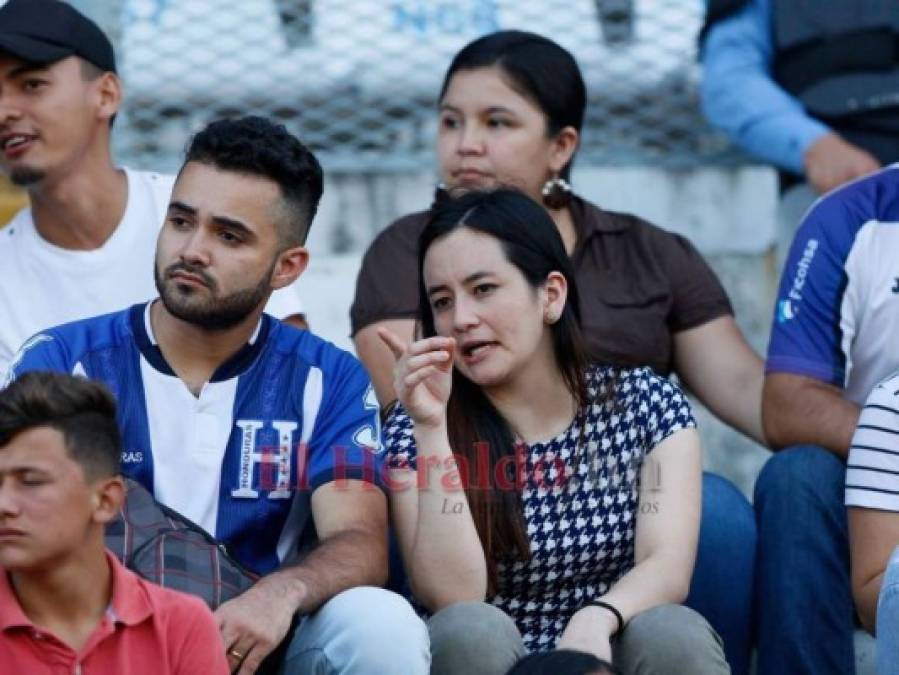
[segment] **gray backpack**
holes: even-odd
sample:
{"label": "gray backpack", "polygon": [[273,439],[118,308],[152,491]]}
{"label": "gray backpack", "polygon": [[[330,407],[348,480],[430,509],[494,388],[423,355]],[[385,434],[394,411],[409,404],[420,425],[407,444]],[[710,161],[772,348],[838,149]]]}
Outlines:
{"label": "gray backpack", "polygon": [[128,493],[119,518],[107,526],[104,543],[126,566],[144,579],[162,586],[201,597],[212,610],[251,587],[259,577],[245,569],[227,553],[224,546],[202,528],[175,511],[161,504],[139,483],[126,478]]}

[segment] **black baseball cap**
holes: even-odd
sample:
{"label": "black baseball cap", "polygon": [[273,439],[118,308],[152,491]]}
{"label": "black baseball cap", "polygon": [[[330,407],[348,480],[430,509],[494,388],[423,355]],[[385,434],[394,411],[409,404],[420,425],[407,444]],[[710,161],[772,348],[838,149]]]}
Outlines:
{"label": "black baseball cap", "polygon": [[75,54],[104,71],[116,71],[115,57],[112,45],[99,26],[67,3],[59,0],[10,0],[0,8],[0,50],[24,61],[38,65],[46,65]]}

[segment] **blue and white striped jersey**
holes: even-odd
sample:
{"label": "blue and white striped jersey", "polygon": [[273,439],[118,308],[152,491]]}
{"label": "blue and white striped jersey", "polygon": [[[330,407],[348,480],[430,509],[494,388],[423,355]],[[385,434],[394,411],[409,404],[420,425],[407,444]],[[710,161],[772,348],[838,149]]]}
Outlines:
{"label": "blue and white striped jersey", "polygon": [[893,165],[842,187],[819,199],[806,215],[795,238],[782,275],[765,371],[799,374],[844,388],[848,400],[861,404],[875,385],[886,376],[899,368],[899,352],[896,348],[895,336],[899,331],[899,165]]}
{"label": "blue and white striped jersey", "polygon": [[243,565],[260,574],[269,573],[297,549],[315,541],[310,508],[311,493],[324,483],[351,477],[377,484],[381,469],[379,408],[366,373],[356,358],[310,333],[292,328],[264,314],[249,343],[218,369],[196,397],[167,365],[151,331],[148,302],[123,311],[51,328],[30,339],[16,357],[11,375],[15,377],[29,370],[52,370],[85,375],[104,382],[117,398],[124,445],[122,472],[152,490],[157,498],[214,534]]}

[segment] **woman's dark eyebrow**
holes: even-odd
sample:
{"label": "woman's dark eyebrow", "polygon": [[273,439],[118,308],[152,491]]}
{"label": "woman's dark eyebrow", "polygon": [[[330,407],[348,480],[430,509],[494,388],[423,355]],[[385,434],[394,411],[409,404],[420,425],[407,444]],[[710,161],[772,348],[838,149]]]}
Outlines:
{"label": "woman's dark eyebrow", "polygon": [[[491,273],[486,271],[479,271],[471,274],[464,279],[463,280],[463,284],[468,285],[484,278],[491,276]],[[444,291],[449,288],[444,284],[427,287],[427,295],[430,296],[437,292]]]}
{"label": "woman's dark eyebrow", "polygon": [[479,271],[471,274],[464,279],[463,283],[467,285],[487,277],[491,276],[491,273],[486,271]]}
{"label": "woman's dark eyebrow", "polygon": [[[485,113],[492,114],[500,113],[509,114],[515,114],[514,111],[509,108],[502,106],[491,106],[486,109]],[[442,103],[439,108],[442,111],[448,111],[461,114],[462,110],[450,104]]]}

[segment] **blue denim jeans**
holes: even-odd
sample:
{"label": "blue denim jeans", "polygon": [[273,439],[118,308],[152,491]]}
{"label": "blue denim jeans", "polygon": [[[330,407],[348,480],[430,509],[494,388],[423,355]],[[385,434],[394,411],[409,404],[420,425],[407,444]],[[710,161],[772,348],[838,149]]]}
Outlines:
{"label": "blue denim jeans", "polygon": [[302,619],[288,643],[278,675],[393,675],[400,673],[411,675],[428,675],[430,668],[430,650],[426,626],[405,599],[387,590],[370,587],[356,587],[339,593],[326,603],[315,613]]}
{"label": "blue denim jeans", "polygon": [[684,604],[703,616],[723,640],[725,655],[734,675],[748,675],[751,645],[753,575],[756,552],[756,524],[753,509],[749,502],[733,484],[718,475],[705,472],[703,479],[702,513],[697,558],[689,594]]}
{"label": "blue denim jeans", "polygon": [[849,575],[848,527],[844,499],[845,463],[831,452],[815,446],[797,446],[780,451],[767,461],[756,483],[754,500],[758,526],[758,553],[755,580],[759,675],[795,675],[852,674],[855,668],[853,639],[855,615]]}
{"label": "blue denim jeans", "polygon": [[876,640],[877,668],[878,675],[899,675],[899,546],[892,553],[885,572],[878,601],[876,622],[877,632]]}

